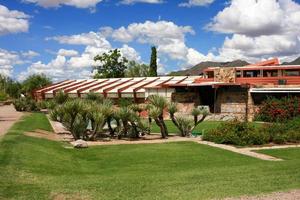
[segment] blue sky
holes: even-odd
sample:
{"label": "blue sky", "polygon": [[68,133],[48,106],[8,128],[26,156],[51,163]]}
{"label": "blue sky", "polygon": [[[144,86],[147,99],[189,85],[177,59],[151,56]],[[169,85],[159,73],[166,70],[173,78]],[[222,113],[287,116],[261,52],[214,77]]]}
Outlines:
{"label": "blue sky", "polygon": [[114,48],[120,48],[123,55],[138,62],[149,62],[151,45],[157,46],[159,58],[159,72],[163,74],[173,70],[185,69],[203,61],[211,60],[218,61],[227,61],[237,59],[242,59],[252,62],[273,57],[279,57],[282,61],[291,60],[300,55],[300,0],[234,0],[230,1],[212,0],[102,0],[87,0],[83,1],[69,0],[0,0],[0,73],[21,80],[34,73],[44,73],[49,76],[55,81],[68,78],[86,78],[91,76],[91,66],[98,65],[91,60],[93,56],[107,51]]}

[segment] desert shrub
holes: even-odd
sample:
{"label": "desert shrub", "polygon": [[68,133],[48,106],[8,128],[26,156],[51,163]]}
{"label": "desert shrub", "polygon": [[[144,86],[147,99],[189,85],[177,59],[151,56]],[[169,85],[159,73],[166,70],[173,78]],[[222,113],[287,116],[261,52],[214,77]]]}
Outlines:
{"label": "desert shrub", "polygon": [[203,134],[203,139],[217,143],[226,144],[230,144],[242,146],[247,145],[259,145],[267,143],[269,140],[269,135],[264,132],[262,132],[258,130],[252,125],[248,123],[244,122],[235,121],[231,121],[229,122],[223,123],[216,128],[209,131]]}
{"label": "desert shrub", "polygon": [[55,99],[53,99],[56,104],[62,104],[66,102],[67,102],[68,98],[68,97],[69,96],[62,91],[58,91],[60,92],[56,93],[55,97],[53,98]]}
{"label": "desert shrub", "polygon": [[269,142],[272,142],[278,144],[291,143],[295,143],[300,142],[300,118],[298,117],[283,123],[275,123],[266,125],[261,128],[260,127],[260,131],[265,133],[265,134],[269,135]]}
{"label": "desert shrub", "polygon": [[289,120],[294,118],[295,117],[300,116],[300,102],[298,98],[299,97],[286,97],[278,99],[279,98],[270,97],[268,99],[263,102],[255,116],[255,120],[259,121],[272,122],[281,122]]}
{"label": "desert shrub", "polygon": [[92,101],[100,103],[104,102],[103,101],[104,97],[99,94],[93,92],[89,92],[86,96],[86,100]]}
{"label": "desert shrub", "polygon": [[16,110],[21,112],[24,111],[30,112],[34,111],[38,111],[40,110],[36,102],[32,99],[28,97],[27,98],[23,98],[15,99],[13,102],[13,104]]}
{"label": "desert shrub", "polygon": [[8,99],[8,95],[4,92],[0,91],[0,101],[6,101]]}
{"label": "desert shrub", "polygon": [[37,102],[37,106],[41,109],[46,109],[47,107],[47,102],[45,101],[39,101],[41,102]]}

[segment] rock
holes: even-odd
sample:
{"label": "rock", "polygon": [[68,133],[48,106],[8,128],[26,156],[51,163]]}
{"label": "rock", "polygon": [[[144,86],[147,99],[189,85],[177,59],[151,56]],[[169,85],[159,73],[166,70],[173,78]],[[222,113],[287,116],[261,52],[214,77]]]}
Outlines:
{"label": "rock", "polygon": [[85,141],[80,139],[78,140],[77,140],[73,142],[70,143],[72,144],[74,148],[88,148],[88,143]]}

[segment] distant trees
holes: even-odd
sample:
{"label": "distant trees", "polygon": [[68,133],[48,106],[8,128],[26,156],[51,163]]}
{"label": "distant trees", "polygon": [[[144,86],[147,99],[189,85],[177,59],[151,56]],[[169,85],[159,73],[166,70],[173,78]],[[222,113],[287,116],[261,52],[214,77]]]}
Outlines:
{"label": "distant trees", "polygon": [[23,81],[22,86],[22,91],[27,94],[31,94],[35,89],[39,89],[39,88],[43,87],[52,83],[50,78],[43,74],[35,74],[28,77],[28,78]]}
{"label": "distant trees", "polygon": [[150,74],[149,70],[150,70],[149,66],[145,64],[141,64],[134,61],[130,61],[128,64],[128,67],[125,73],[125,76],[128,77],[148,77]]}
{"label": "distant trees", "polygon": [[127,65],[128,61],[125,57],[122,56],[120,50],[118,49],[113,49],[115,50],[111,50],[107,53],[103,53],[102,55],[98,55],[94,57],[94,61],[100,61],[100,65],[95,67],[96,72],[97,72],[94,78],[120,78],[125,76],[125,70],[127,69]]}
{"label": "distant trees", "polygon": [[149,76],[156,77],[157,75],[157,52],[156,47],[153,46],[151,49],[151,58],[150,63]]}

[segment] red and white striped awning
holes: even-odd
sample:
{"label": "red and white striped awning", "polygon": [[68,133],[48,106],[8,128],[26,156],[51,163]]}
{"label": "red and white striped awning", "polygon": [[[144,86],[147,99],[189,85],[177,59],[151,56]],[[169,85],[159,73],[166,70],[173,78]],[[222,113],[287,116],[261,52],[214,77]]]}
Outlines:
{"label": "red and white striped awning", "polygon": [[195,79],[200,78],[197,76],[165,76],[163,77],[148,77],[126,78],[120,78],[98,79],[92,79],[68,80],[45,87],[35,91],[34,93],[35,97],[46,99],[53,98],[58,91],[62,91],[68,95],[73,98],[80,97],[84,97],[87,93],[92,92],[97,93],[106,97],[111,98],[145,98],[145,93],[147,89],[155,88],[157,89],[161,88],[165,88],[173,86],[184,86],[194,82]]}

